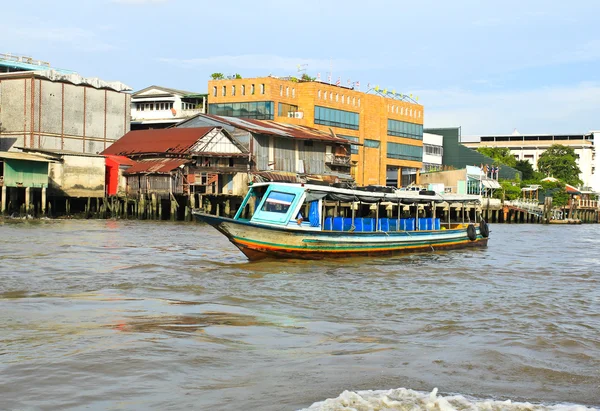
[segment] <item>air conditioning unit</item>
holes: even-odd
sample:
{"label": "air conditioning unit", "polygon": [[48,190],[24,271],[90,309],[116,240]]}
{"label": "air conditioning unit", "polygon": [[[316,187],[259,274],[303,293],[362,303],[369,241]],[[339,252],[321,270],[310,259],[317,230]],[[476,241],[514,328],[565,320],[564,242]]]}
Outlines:
{"label": "air conditioning unit", "polygon": [[299,119],[303,118],[303,112],[295,112],[294,115],[294,117]]}

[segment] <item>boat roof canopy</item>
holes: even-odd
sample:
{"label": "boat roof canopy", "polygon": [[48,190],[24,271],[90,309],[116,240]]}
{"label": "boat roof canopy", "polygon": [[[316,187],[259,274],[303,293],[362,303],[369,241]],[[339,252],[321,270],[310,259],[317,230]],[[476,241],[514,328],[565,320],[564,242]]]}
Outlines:
{"label": "boat roof canopy", "polygon": [[394,189],[389,192],[377,191],[366,191],[360,190],[308,184],[296,183],[264,182],[266,183],[255,183],[251,187],[259,187],[263,186],[276,185],[281,188],[290,187],[303,187],[306,192],[306,201],[313,201],[324,199],[332,201],[349,202],[359,202],[371,204],[385,202],[396,203],[406,205],[418,203],[429,203],[433,202],[438,203],[446,202],[451,203],[480,203],[480,197],[476,195],[466,195],[436,193],[431,191],[409,191]]}

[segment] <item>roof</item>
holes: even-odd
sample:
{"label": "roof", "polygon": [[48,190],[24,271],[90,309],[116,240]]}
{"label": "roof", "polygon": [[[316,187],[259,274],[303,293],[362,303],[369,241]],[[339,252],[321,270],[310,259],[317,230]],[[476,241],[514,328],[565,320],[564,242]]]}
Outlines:
{"label": "roof", "polygon": [[93,153],[85,153],[74,151],[54,149],[35,148],[23,147],[15,147],[25,152],[41,153],[41,154],[54,156],[56,157],[67,156],[90,157],[102,157],[101,155]]}
{"label": "roof", "polygon": [[260,120],[232,117],[219,116],[207,114],[199,114],[194,117],[202,116],[227,124],[237,128],[242,129],[254,134],[272,135],[282,137],[306,140],[328,141],[343,144],[351,144],[351,141],[340,137],[335,137],[331,134],[312,128],[304,126],[276,122],[271,120]]}
{"label": "roof", "polygon": [[125,171],[124,174],[169,174],[170,172],[191,161],[186,159],[148,159],[139,161]]}
{"label": "roof", "polygon": [[199,127],[197,128],[179,128],[157,129],[130,131],[101,153],[104,155],[112,155],[127,156],[139,154],[152,154],[159,153],[184,154],[202,138],[208,134],[215,127]]}
{"label": "roof", "polygon": [[90,86],[97,89],[110,89],[118,92],[129,91],[132,89],[128,86],[118,81],[109,82],[101,80],[98,78],[85,78],[76,73],[64,73],[53,70],[40,70],[38,71],[27,71],[4,73],[0,73],[0,80],[7,78],[29,78],[33,77],[46,79],[55,82],[63,82],[70,83],[74,85],[79,85]]}
{"label": "roof", "polygon": [[[177,94],[184,96],[189,95],[197,95],[200,93],[195,92],[176,89],[164,87],[162,86],[153,85],[151,86],[150,86],[132,93],[132,96],[137,96],[140,94],[152,89],[157,89],[168,92],[168,93]],[[149,97],[151,96],[150,94]]]}
{"label": "roof", "polygon": [[45,157],[33,154],[24,153],[16,152],[0,152],[0,159],[20,160],[25,161],[49,162],[53,162],[53,160]]}
{"label": "roof", "polygon": [[135,164],[135,161],[128,158],[124,156],[108,155],[104,156],[109,160],[110,160],[119,165],[130,165],[130,166]]}

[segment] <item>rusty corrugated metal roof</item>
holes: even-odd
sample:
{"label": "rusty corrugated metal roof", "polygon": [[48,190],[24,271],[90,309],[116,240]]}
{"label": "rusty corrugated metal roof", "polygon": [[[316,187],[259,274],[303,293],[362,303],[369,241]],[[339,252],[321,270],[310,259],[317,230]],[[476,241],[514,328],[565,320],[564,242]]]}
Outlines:
{"label": "rusty corrugated metal roof", "polygon": [[114,162],[119,165],[134,165],[135,161],[130,159],[127,157],[123,156],[109,155],[105,155],[106,158],[113,161]]}
{"label": "rusty corrugated metal roof", "polygon": [[150,160],[142,160],[137,162],[132,166],[125,171],[124,174],[167,174],[181,166],[185,164],[190,162],[190,160],[184,159],[154,159]]}
{"label": "rusty corrugated metal roof", "polygon": [[234,127],[246,130],[252,133],[270,135],[274,135],[283,137],[307,140],[314,140],[335,142],[345,144],[350,144],[351,142],[345,138],[337,137],[325,132],[309,127],[285,123],[281,123],[270,120],[259,120],[233,117],[219,116],[207,114],[201,114],[217,121],[224,122]]}
{"label": "rusty corrugated metal roof", "polygon": [[165,154],[186,154],[189,149],[199,140],[215,128],[213,127],[199,127],[197,128],[178,128],[158,129],[130,131],[101,153],[104,155],[112,155],[129,156],[139,154],[152,154],[156,153]]}

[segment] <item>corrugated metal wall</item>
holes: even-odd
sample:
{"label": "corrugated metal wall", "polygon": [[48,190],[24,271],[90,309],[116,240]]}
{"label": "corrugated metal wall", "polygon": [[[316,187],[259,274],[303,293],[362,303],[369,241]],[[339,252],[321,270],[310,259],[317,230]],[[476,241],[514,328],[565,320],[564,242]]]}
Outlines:
{"label": "corrugated metal wall", "polygon": [[312,146],[307,144],[311,142],[299,141],[299,157],[304,163],[304,171],[308,174],[321,174],[325,172],[325,149],[326,144],[321,142],[312,142]]}
{"label": "corrugated metal wall", "polygon": [[274,152],[275,170],[281,171],[292,172],[296,172],[295,149],[295,141],[290,139],[280,138],[275,138],[274,141],[275,148]]}
{"label": "corrugated metal wall", "polygon": [[48,187],[48,163],[42,162],[11,160],[6,159],[4,162],[4,185],[12,187],[20,186],[27,187]]}
{"label": "corrugated metal wall", "polygon": [[268,170],[269,156],[269,138],[265,136],[255,135],[254,136],[255,141],[254,148],[256,160],[256,166],[258,171]]}

